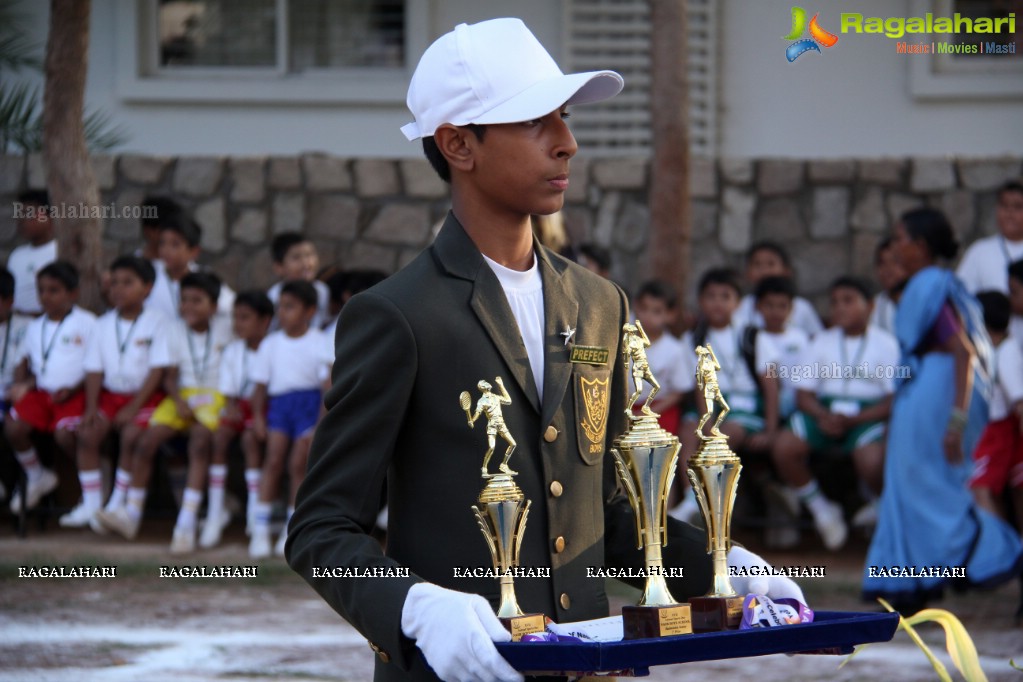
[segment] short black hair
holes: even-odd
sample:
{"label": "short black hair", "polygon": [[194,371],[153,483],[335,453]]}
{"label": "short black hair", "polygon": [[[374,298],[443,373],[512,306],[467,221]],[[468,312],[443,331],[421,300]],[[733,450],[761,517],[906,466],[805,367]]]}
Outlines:
{"label": "short black hair", "polygon": [[12,273],[5,267],[0,267],[0,298],[9,299],[13,297],[15,288],[15,279]]}
{"label": "short black hair", "polygon": [[150,261],[144,258],[132,255],[122,255],[115,259],[109,268],[111,272],[119,270],[127,270],[132,272],[136,275],[146,284],[153,284],[156,275],[155,270]]}
{"label": "short black hair", "polygon": [[1023,284],[1023,259],[1019,259],[1011,263],[1007,268],[1009,278],[1014,279],[1021,284]]}
{"label": "short black hair", "polygon": [[304,307],[309,308],[316,308],[318,305],[318,296],[314,285],[310,282],[303,280],[289,280],[283,283],[280,293],[281,296],[287,294],[295,298],[301,302]]}
{"label": "short black hair", "polygon": [[996,197],[1001,200],[1003,194],[1013,192],[1023,194],[1023,183],[1019,180],[1009,180],[999,187]]}
{"label": "short black hair", "polygon": [[281,233],[274,237],[271,243],[271,251],[274,263],[279,264],[283,262],[289,250],[299,244],[306,243],[310,241],[306,236],[296,232],[292,231]]}
{"label": "short black hair", "polygon": [[170,215],[160,221],[159,227],[161,232],[166,231],[174,232],[183,238],[188,245],[193,248],[200,246],[201,236],[201,228],[197,223],[182,212]]}
{"label": "short black hair", "polygon": [[[451,174],[449,165],[446,159],[440,151],[433,136],[422,137],[422,143],[424,154],[431,166],[443,181],[450,184],[451,180]],[[463,126],[473,132],[476,137],[479,141],[483,141],[485,134],[486,127],[483,125],[470,123]]]}
{"label": "short black hair", "polygon": [[79,273],[76,267],[71,263],[64,260],[58,260],[50,263],[39,270],[36,274],[36,280],[46,277],[58,281],[69,291],[74,291],[78,289],[79,283]]}
{"label": "short black hair", "polygon": [[959,244],[950,223],[944,213],[936,209],[930,208],[917,208],[902,214],[900,220],[909,236],[914,240],[919,239],[923,241],[932,257],[941,257],[947,259],[953,259],[958,252]]}
{"label": "short black hair", "polygon": [[158,228],[184,215],[184,210],[178,202],[166,196],[151,195],[143,198],[141,205],[142,209],[141,223],[143,227]]}
{"label": "short black hair", "polygon": [[190,272],[183,277],[180,282],[180,290],[187,288],[196,289],[207,295],[215,307],[218,301],[221,289],[221,280],[217,275],[211,272],[206,271],[202,272]]}
{"label": "short black hair", "polygon": [[833,280],[829,287],[829,292],[833,292],[835,289],[842,288],[852,289],[860,293],[867,302],[872,302],[874,294],[872,285],[866,279],[851,275],[844,275]]}
{"label": "short black hair", "polygon": [[785,267],[791,269],[791,261],[788,253],[782,245],[776,242],[768,240],[763,240],[755,243],[747,250],[746,257],[746,263],[749,264],[757,253],[761,251],[768,251],[774,254],[781,260]]}
{"label": "short black hair", "polygon": [[670,309],[674,308],[677,302],[677,294],[674,288],[668,283],[662,280],[655,280],[645,281],[639,288],[635,296],[636,301],[646,296],[662,301]]}
{"label": "short black hair", "polygon": [[795,285],[792,278],[783,276],[769,276],[761,280],[757,285],[754,292],[756,301],[758,302],[768,295],[775,294],[785,295],[790,300],[794,299],[796,295]]}
{"label": "short black hair", "polygon": [[715,284],[728,286],[734,289],[740,298],[743,294],[740,275],[734,269],[726,267],[720,267],[708,270],[701,276],[698,287],[698,294],[702,295],[708,287]]}
{"label": "short black hair", "polygon": [[588,242],[581,245],[578,250],[579,254],[594,262],[602,270],[609,271],[612,264],[612,258],[610,250],[592,242]]}
{"label": "short black hair", "polygon": [[274,307],[272,302],[265,292],[258,290],[247,290],[237,294],[234,301],[234,307],[245,306],[249,308],[261,318],[268,318],[273,317],[274,311]]}
{"label": "short black hair", "polygon": [[994,331],[1003,333],[1007,331],[1011,317],[1011,305],[1008,297],[1003,292],[989,290],[976,293],[976,297],[982,307],[985,326]]}
{"label": "short black hair", "polygon": [[17,197],[17,202],[24,204],[32,204],[49,208],[50,204],[49,193],[45,190],[24,190]]}

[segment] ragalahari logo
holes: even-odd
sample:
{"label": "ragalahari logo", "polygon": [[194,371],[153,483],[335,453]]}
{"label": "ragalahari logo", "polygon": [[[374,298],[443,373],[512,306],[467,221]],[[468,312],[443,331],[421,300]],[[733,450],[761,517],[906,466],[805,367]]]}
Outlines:
{"label": "ragalahari logo", "polygon": [[[820,46],[827,48],[833,47],[839,40],[838,36],[827,31],[820,26],[818,22],[819,14],[815,14],[807,26],[807,12],[803,8],[794,6],[791,8],[792,26],[790,33],[782,38],[788,41],[795,41],[786,48],[786,58],[790,63],[806,52],[811,51],[821,52]],[[807,27],[811,38],[800,39]]]}

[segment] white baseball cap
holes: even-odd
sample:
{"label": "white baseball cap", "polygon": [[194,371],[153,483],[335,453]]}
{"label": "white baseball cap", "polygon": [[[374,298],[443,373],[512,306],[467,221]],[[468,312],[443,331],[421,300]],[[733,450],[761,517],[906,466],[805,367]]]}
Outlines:
{"label": "white baseball cap", "polygon": [[620,92],[624,84],[622,77],[614,71],[598,71],[564,75],[553,59],[519,18],[498,18],[470,25],[460,24],[452,31],[438,38],[424,53],[411,80],[406,103],[416,119],[400,128],[409,141],[431,136],[440,125],[493,124],[520,122],[542,117],[566,104],[592,103],[613,97]]}

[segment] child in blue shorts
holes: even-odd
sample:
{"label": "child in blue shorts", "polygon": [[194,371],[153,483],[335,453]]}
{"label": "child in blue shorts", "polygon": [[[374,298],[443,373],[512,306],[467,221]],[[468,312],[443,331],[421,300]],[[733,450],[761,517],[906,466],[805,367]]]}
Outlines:
{"label": "child in blue shorts", "polygon": [[[278,495],[281,477],[287,462],[290,481],[288,515],[290,521],[298,488],[305,476],[308,451],[322,408],[322,390],[328,380],[333,358],[328,340],[311,324],[317,313],[317,291],[309,281],[289,280],[281,287],[277,315],[280,328],[266,337],[260,345],[250,376],[256,387],[252,395],[253,431],[256,438],[266,443],[266,453],[249,549],[252,558],[265,558],[271,554],[270,533],[271,504]],[[281,535],[273,552],[283,557],[286,531]]]}

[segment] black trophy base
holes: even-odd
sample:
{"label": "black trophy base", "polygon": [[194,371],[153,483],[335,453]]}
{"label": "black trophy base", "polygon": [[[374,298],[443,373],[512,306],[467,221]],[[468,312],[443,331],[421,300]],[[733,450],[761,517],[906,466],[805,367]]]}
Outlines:
{"label": "black trophy base", "polygon": [[544,631],[546,627],[546,622],[543,614],[526,614],[521,616],[498,618],[503,626],[511,633],[513,642],[519,642],[523,635]]}
{"label": "black trophy base", "polygon": [[624,633],[624,640],[664,637],[676,635],[689,634],[693,632],[689,604],[678,604],[670,606],[624,606],[622,610]]}
{"label": "black trophy base", "polygon": [[741,622],[742,614],[743,596],[733,597],[694,597],[689,600],[689,605],[691,609],[692,627],[695,633],[713,632],[738,629]]}

